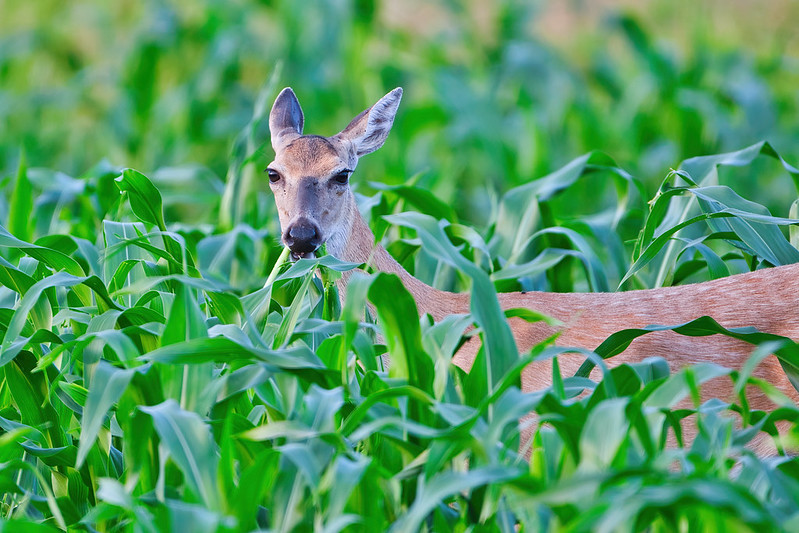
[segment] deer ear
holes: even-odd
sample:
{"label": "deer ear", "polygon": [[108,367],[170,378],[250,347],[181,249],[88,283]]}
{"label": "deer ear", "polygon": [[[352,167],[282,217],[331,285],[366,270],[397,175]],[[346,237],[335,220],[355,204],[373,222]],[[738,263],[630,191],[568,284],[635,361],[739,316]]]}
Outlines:
{"label": "deer ear", "polygon": [[387,94],[371,107],[367,109],[354,118],[350,124],[335,137],[351,143],[358,157],[371,153],[381,147],[385,141],[390,131],[403,94],[402,88],[396,88]]}
{"label": "deer ear", "polygon": [[276,151],[298,136],[302,135],[304,123],[304,118],[302,110],[296,95],[290,87],[286,87],[280,93],[276,99],[270,112],[269,123],[272,147]]}

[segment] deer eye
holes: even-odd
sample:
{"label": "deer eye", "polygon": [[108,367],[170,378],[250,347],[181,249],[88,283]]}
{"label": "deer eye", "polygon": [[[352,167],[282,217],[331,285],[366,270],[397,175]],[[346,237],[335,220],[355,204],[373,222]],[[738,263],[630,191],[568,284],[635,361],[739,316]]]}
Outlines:
{"label": "deer eye", "polygon": [[339,172],[335,175],[333,179],[336,183],[343,184],[347,184],[349,179],[349,177],[352,171],[348,170],[344,170]]}
{"label": "deer eye", "polygon": [[275,183],[279,181],[280,179],[280,174],[277,172],[271,169],[267,169],[267,171],[268,177],[271,183]]}

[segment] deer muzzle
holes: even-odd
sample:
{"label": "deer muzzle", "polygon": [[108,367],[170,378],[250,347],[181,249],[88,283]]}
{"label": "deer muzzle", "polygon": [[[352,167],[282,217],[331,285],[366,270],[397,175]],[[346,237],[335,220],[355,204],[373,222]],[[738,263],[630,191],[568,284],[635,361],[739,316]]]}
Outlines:
{"label": "deer muzzle", "polygon": [[292,258],[297,259],[307,257],[314,257],[314,253],[322,243],[321,232],[316,224],[308,218],[300,218],[294,222],[288,227],[283,236],[283,240],[286,246],[288,246],[292,253]]}

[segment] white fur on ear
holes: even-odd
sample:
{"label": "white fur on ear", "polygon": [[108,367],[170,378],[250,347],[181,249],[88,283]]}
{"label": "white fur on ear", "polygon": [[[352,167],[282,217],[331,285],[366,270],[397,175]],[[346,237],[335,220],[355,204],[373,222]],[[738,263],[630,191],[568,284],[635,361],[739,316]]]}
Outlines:
{"label": "white fur on ear", "polygon": [[302,134],[304,123],[304,118],[302,110],[296,95],[290,87],[286,87],[280,93],[276,99],[270,112],[269,123],[272,147],[276,151],[281,147]]}
{"label": "white fur on ear", "polygon": [[371,153],[383,145],[392,127],[403,93],[403,89],[398,87],[387,94],[372,106],[355,117],[347,127],[339,133],[337,137],[352,144],[358,157]]}

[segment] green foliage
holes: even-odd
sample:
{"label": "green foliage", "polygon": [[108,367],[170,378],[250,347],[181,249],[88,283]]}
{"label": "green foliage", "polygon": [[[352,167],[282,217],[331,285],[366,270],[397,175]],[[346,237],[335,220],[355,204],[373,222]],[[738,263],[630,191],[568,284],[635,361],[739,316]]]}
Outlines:
{"label": "green foliage", "polygon": [[[24,2],[3,6],[0,40],[0,355],[0,508],[3,530],[180,531],[674,531],[790,531],[799,529],[799,461],[780,447],[799,440],[799,408],[751,373],[755,363],[775,352],[794,383],[799,383],[799,344],[746,328],[727,330],[708,318],[616,332],[594,351],[580,350],[586,361],[576,376],[560,375],[557,357],[571,350],[552,339],[517,355],[506,319],[550,320],[527,310],[500,311],[496,291],[530,290],[575,291],[649,288],[697,281],[797,261],[798,170],[789,164],[799,136],[791,58],[781,44],[735,52],[700,19],[679,53],[661,40],[659,23],[686,27],[685,7],[657,1],[651,19],[615,12],[593,33],[572,34],[574,47],[560,48],[530,24],[548,20],[545,5],[527,2],[433,3],[410,24],[393,21],[386,5],[371,2],[178,2],[62,3],[32,9]],[[278,88],[292,84],[302,100],[309,133],[331,134],[387,90],[402,84],[407,91],[390,140],[379,153],[364,159],[353,179],[361,209],[378,238],[408,271],[437,288],[472,292],[472,313],[435,323],[417,316],[413,300],[393,275],[368,275],[331,256],[286,265],[273,206],[259,173],[271,155],[265,117]],[[606,362],[641,335],[665,329],[684,335],[725,335],[752,343],[752,358],[739,372],[708,364],[676,371],[661,357],[610,369]],[[521,370],[535,359],[553,361],[553,387],[528,393],[519,391]],[[777,421],[791,428],[773,457],[758,457],[745,445],[774,432]],[[484,345],[469,375],[450,364],[459,345],[478,334]],[[703,384],[714,377],[733,381],[738,401],[698,400]],[[770,412],[751,411],[746,395],[752,386],[764,390],[779,406]],[[692,442],[681,439],[682,420],[698,429]],[[348,294],[339,296],[336,279],[349,274]],[[594,365],[602,371],[599,381],[587,377]]]}
{"label": "green foliage", "polygon": [[[332,281],[355,266],[329,256],[285,265],[260,262],[261,268],[230,286],[213,264],[256,265],[264,254],[258,233],[250,228],[228,233],[226,246],[205,246],[220,236],[198,227],[173,232],[163,213],[161,195],[148,178],[132,170],[120,171],[119,188],[138,222],[91,221],[105,235],[95,245],[42,236],[32,245],[6,232],[2,320],[0,450],[3,456],[4,516],[30,525],[142,531],[192,529],[207,531],[288,530],[415,531],[479,527],[570,530],[673,529],[698,521],[715,530],[790,529],[799,516],[799,470],[790,456],[758,457],[745,447],[760,431],[773,432],[776,421],[788,421],[796,438],[799,408],[783,398],[773,413],[750,412],[743,385],[759,386],[778,400],[771,386],[750,377],[753,363],[774,352],[794,378],[799,364],[799,344],[745,329],[725,330],[710,319],[618,332],[596,349],[576,376],[556,376],[550,389],[524,394],[518,389],[521,369],[535,358],[556,358],[568,348],[550,346],[551,339],[517,359],[505,317],[497,303],[495,284],[546,285],[555,265],[562,272],[567,258],[578,258],[565,280],[583,278],[586,286],[614,283],[596,250],[617,229],[624,214],[568,226],[546,225],[556,218],[534,216],[600,168],[581,162],[501,198],[495,221],[482,233],[414,212],[387,216],[391,231],[413,231],[419,241],[406,240],[405,265],[435,264],[434,270],[450,269],[473,295],[473,314],[434,325],[418,317],[412,298],[393,275],[354,275],[343,308]],[[644,283],[654,266],[675,273],[690,267],[694,277],[719,266],[770,264],[777,246],[794,252],[778,227],[799,221],[771,216],[766,209],[724,188],[697,183],[687,169],[671,174],[654,200],[623,279]],[[672,373],[662,358],[609,369],[602,360],[618,353],[636,337],[667,328],[684,335],[728,335],[760,346],[741,373],[706,364]],[[471,322],[485,345],[469,376],[451,365],[451,358]],[[704,381],[722,376],[733,381],[741,401],[697,400]],[[536,205],[517,226],[525,235],[500,230],[521,194]],[[686,416],[699,428],[695,440],[669,448],[666,438]],[[518,421],[531,411],[546,423],[535,427],[531,442],[522,442]],[[545,245],[544,235],[565,235],[570,248],[544,248],[526,265],[529,249]],[[620,205],[639,184],[624,171],[609,167],[620,180]],[[367,297],[374,305],[379,324],[362,321]],[[385,352],[394,363],[387,373],[375,362]],[[372,203],[405,201],[404,192],[388,200],[385,190]],[[509,314],[534,321],[544,318],[519,309]],[[591,382],[587,372],[598,363],[603,379]],[[713,156],[713,166],[740,156]],[[540,256],[562,258],[542,267]],[[741,413],[742,425],[734,425],[731,413]],[[502,274],[514,267],[520,278]],[[677,402],[694,398],[691,408]]]}

